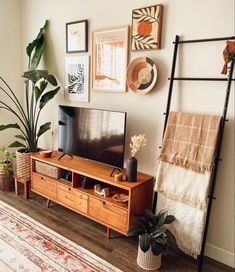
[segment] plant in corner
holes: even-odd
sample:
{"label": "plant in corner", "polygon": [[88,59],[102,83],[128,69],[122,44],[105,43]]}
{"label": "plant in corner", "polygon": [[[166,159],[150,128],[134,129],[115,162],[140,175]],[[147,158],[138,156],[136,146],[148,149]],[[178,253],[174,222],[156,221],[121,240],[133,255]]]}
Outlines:
{"label": "plant in corner", "polygon": [[128,236],[135,236],[139,235],[139,244],[137,262],[141,267],[145,269],[152,270],[159,269],[161,265],[161,253],[162,253],[169,249],[175,251],[179,251],[174,235],[171,232],[165,225],[172,223],[176,218],[172,215],[168,215],[166,211],[162,210],[155,216],[150,210],[146,210],[144,215],[140,216],[136,216],[132,218],[134,225],[128,231]]}
{"label": "plant in corner", "polygon": [[[0,109],[7,110],[10,114],[14,115],[18,122],[9,124],[0,125],[0,131],[12,128],[19,130],[19,134],[15,135],[17,139],[16,141],[9,145],[9,147],[22,147],[17,154],[22,153],[30,153],[38,151],[38,140],[40,136],[50,129],[51,125],[51,122],[47,122],[39,126],[39,117],[43,108],[58,92],[60,88],[54,75],[50,74],[47,70],[38,70],[37,68],[39,64],[45,48],[45,32],[48,22],[46,21],[44,25],[40,30],[36,38],[26,47],[26,51],[28,58],[28,70],[23,75],[25,87],[24,96],[24,101],[20,101],[15,94],[8,83],[0,76],[0,91],[4,96],[4,100],[0,98]],[[27,167],[24,174],[25,162],[23,166],[18,164],[16,159],[16,166],[17,176],[21,176],[27,178],[30,176],[30,171]],[[27,161],[30,163],[30,157]]]}
{"label": "plant in corner", "polygon": [[0,191],[10,191],[12,190],[14,186],[13,181],[13,162],[15,158],[15,153],[11,153],[8,151],[6,147],[1,147],[0,150]]}

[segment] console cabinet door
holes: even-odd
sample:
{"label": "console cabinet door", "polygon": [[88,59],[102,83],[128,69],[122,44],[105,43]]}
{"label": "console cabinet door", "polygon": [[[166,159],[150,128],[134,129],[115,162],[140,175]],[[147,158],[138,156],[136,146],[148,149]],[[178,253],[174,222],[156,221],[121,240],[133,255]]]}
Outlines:
{"label": "console cabinet door", "polygon": [[56,182],[53,180],[45,176],[34,173],[32,173],[31,188],[31,190],[44,196],[49,198],[50,199],[56,199],[57,194],[56,193]]}
{"label": "console cabinet door", "polygon": [[65,205],[69,208],[73,208],[72,209],[86,214],[87,212],[87,206],[88,196],[77,191],[77,190],[65,185],[58,183],[57,186],[57,198],[60,203]]}
{"label": "console cabinet door", "polygon": [[123,231],[127,231],[127,218],[128,212],[123,209],[113,205],[112,203],[100,199],[92,198],[94,197],[89,197],[89,215],[94,218],[106,224],[114,227]]}

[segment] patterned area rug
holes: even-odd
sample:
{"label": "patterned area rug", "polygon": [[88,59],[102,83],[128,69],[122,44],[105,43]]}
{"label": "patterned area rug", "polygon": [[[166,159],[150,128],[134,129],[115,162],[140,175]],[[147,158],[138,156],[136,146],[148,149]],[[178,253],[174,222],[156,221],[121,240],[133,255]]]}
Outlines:
{"label": "patterned area rug", "polygon": [[102,271],[107,272],[120,272],[122,271],[83,248],[46,227],[10,206],[1,201],[0,202],[0,272],[7,272],[13,271],[18,272],[62,272],[66,271],[77,272],[98,272]]}

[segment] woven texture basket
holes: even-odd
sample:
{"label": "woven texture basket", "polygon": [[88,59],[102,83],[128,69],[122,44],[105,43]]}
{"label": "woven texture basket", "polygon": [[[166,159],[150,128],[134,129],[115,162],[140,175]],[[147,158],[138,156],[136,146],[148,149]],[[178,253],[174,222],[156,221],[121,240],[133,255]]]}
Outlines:
{"label": "woven texture basket", "polygon": [[152,253],[151,248],[146,252],[144,253],[141,249],[139,245],[138,249],[138,253],[137,262],[140,267],[147,270],[156,270],[160,268],[161,264],[161,254],[157,256]]}
{"label": "woven texture basket", "polygon": [[16,176],[20,178],[23,178],[30,179],[31,175],[31,157],[32,153],[23,153],[16,151]]}
{"label": "woven texture basket", "polygon": [[42,162],[38,161],[36,161],[35,164],[35,168],[36,172],[40,173],[41,174],[48,175],[46,176],[52,177],[58,179],[60,178],[60,170],[59,168]]}
{"label": "woven texture basket", "polygon": [[6,176],[0,173],[0,191],[13,191],[14,189],[14,184],[13,177],[11,176]]}

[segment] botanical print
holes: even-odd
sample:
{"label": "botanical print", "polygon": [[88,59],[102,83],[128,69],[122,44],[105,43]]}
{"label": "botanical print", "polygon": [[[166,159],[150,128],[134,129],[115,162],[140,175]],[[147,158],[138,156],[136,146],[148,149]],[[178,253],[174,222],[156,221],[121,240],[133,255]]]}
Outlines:
{"label": "botanical print", "polygon": [[88,102],[89,98],[88,92],[89,93],[88,87],[89,83],[89,57],[87,56],[79,56],[77,57],[67,57],[65,61],[65,98],[69,100],[75,101]]}
{"label": "botanical print", "polygon": [[152,6],[133,10],[132,15],[132,50],[140,50],[161,49],[161,33],[162,23],[163,9],[163,5]]}
{"label": "botanical print", "polygon": [[99,91],[109,91],[124,92],[126,89],[126,76],[127,56],[128,26],[119,27],[119,28],[96,31],[93,34],[93,89]]}

